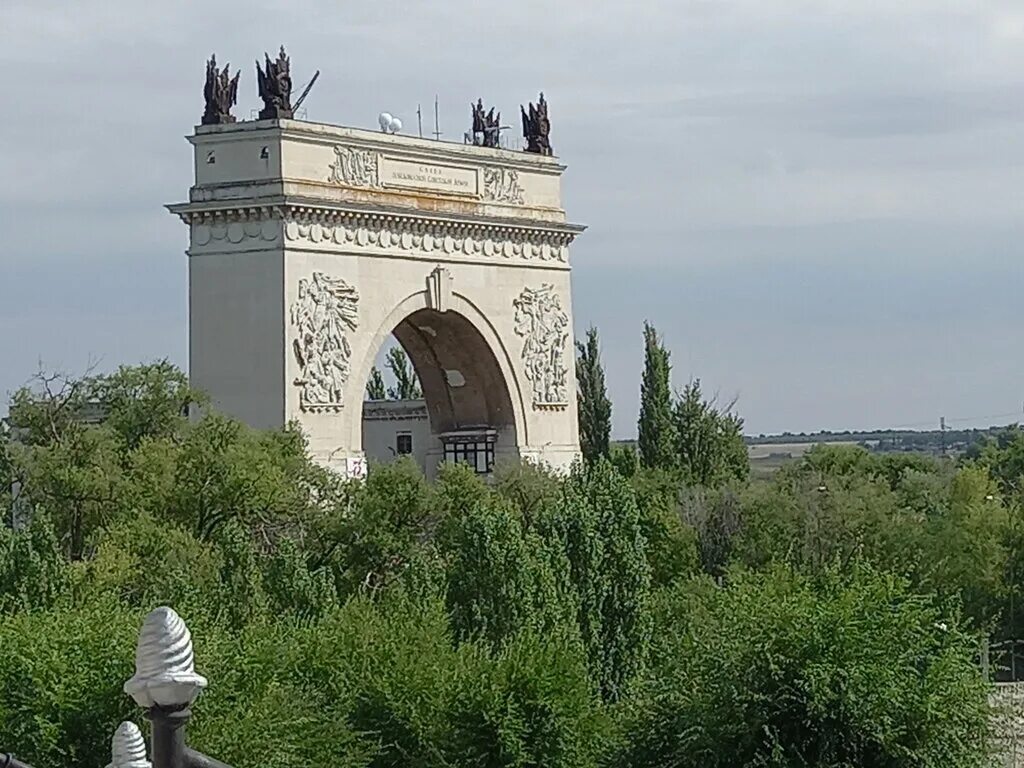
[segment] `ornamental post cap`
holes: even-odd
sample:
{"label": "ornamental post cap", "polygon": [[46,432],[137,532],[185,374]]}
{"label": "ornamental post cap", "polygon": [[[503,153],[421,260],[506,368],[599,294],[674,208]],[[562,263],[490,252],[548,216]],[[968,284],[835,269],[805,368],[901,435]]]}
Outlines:
{"label": "ornamental post cap", "polygon": [[190,632],[181,617],[170,607],[162,606],[152,611],[146,618],[140,631],[136,652],[136,674],[124,684],[124,692],[128,694],[144,709],[158,707],[171,709],[188,707],[207,684],[206,678],[195,673],[193,650]]}
{"label": "ornamental post cap", "polygon": [[153,768],[147,757],[145,743],[139,728],[133,723],[125,721],[117,727],[111,740],[111,761],[106,768]]}

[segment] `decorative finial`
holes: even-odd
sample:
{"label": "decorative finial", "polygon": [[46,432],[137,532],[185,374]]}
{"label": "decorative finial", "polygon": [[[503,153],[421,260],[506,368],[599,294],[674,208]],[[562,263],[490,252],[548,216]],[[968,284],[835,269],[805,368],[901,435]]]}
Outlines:
{"label": "decorative finial", "polygon": [[124,690],[143,708],[161,707],[171,709],[188,707],[207,684],[206,678],[195,673],[191,634],[183,621],[173,609],[165,606],[156,609],[147,616],[139,635],[136,653],[136,673],[124,686]]}
{"label": "decorative finial", "polygon": [[121,723],[115,731],[111,741],[111,761],[106,768],[152,768],[151,762],[147,759],[146,746],[139,728],[133,723],[125,721]]}

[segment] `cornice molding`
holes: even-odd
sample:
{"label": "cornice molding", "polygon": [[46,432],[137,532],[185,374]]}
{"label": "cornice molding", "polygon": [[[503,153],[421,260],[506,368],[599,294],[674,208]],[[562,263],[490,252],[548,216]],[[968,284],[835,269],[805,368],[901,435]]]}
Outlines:
{"label": "cornice molding", "polygon": [[568,264],[568,247],[582,228],[574,225],[461,219],[392,212],[343,209],[315,203],[284,203],[211,207],[186,204],[167,206],[192,228],[193,245],[205,246],[212,240],[237,244],[249,237],[273,244],[282,233],[286,245],[373,252],[385,251],[441,257],[473,256]]}

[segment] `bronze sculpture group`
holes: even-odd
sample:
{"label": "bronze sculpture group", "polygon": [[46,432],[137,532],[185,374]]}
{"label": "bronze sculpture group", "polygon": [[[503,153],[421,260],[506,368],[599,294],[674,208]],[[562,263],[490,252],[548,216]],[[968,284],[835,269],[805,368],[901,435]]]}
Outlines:
{"label": "bronze sculpture group", "polygon": [[[256,61],[258,93],[264,105],[258,114],[259,119],[291,119],[319,75],[319,70],[294,105],[291,101],[292,85],[290,61],[283,47],[274,61],[266,53],[264,65]],[[204,91],[205,109],[201,119],[202,125],[229,124],[236,121],[230,110],[237,102],[237,92],[240,70],[231,79],[228,65],[218,71],[215,54],[207,63]],[[527,152],[549,156],[553,154],[549,136],[550,128],[547,103],[542,92],[537,104],[529,103],[527,109],[521,105],[522,127]],[[479,146],[498,148],[500,144],[500,112],[496,113],[493,107],[485,113],[483,101],[479,99],[476,105],[471,103],[472,141]]]}

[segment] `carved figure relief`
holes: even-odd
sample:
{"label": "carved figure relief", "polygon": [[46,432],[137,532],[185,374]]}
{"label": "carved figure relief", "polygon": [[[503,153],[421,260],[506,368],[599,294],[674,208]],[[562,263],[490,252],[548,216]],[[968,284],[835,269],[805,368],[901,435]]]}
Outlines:
{"label": "carved figure relief", "polygon": [[378,186],[378,176],[377,157],[375,153],[371,151],[335,146],[334,150],[336,158],[334,163],[329,166],[330,174],[328,178],[328,182],[353,186]]}
{"label": "carved figure relief", "polygon": [[522,357],[526,377],[532,384],[534,406],[563,406],[567,404],[567,369],[565,358],[568,335],[568,316],[561,306],[559,295],[551,284],[542,284],[540,288],[525,288],[513,302],[515,310],[515,333],[524,338]]}
{"label": "carved figure relief", "polygon": [[489,167],[484,169],[484,198],[498,202],[504,202],[522,205],[524,201],[524,191],[518,181],[518,172],[510,169]]}
{"label": "carved figure relief", "polygon": [[301,388],[299,396],[300,409],[309,412],[338,412],[343,406],[343,389],[349,375],[351,351],[346,332],[355,331],[357,324],[358,291],[342,279],[331,277],[322,272],[314,271],[311,278],[300,278],[298,286],[298,297],[291,307],[290,320],[297,332],[293,341],[293,351],[301,373],[293,382]]}

